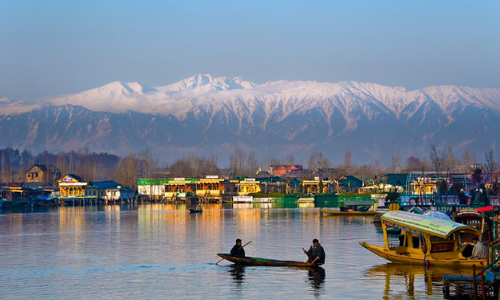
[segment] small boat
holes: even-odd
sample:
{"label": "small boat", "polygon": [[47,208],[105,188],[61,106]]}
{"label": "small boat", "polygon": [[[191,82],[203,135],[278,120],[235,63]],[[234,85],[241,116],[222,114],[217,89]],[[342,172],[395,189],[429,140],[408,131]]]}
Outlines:
{"label": "small boat", "polygon": [[374,205],[374,201],[344,201],[342,207],[340,207],[340,210],[331,210],[325,209],[319,210],[326,214],[332,215],[336,215],[359,216],[374,216],[377,212],[373,210],[369,210],[370,207]]}
{"label": "small boat", "polygon": [[270,259],[253,257],[247,257],[243,258],[237,257],[233,257],[229,254],[219,253],[217,255],[222,258],[233,263],[238,265],[255,266],[265,266],[288,267],[298,267],[309,268],[318,266],[318,264],[314,264],[309,262],[293,261],[286,261]]}
{"label": "small boat", "polygon": [[[480,268],[487,265],[487,259],[471,259],[463,257],[462,252],[464,246],[460,245],[464,236],[473,235],[478,237],[481,233],[477,229],[458,223],[448,220],[412,213],[400,211],[391,211],[386,213],[381,217],[384,236],[384,246],[378,246],[369,244],[365,242],[360,242],[361,246],[380,257],[384,258],[395,263],[429,265],[441,267],[471,267],[474,265]],[[401,228],[403,235],[399,245],[391,245],[393,241],[388,238],[388,228]]]}
{"label": "small boat", "polygon": [[202,213],[203,211],[203,209],[189,209],[189,210],[191,214],[196,213]]}
{"label": "small boat", "polygon": [[359,211],[353,210],[343,211],[327,210],[323,209],[319,211],[329,215],[336,215],[355,216],[373,216],[377,213],[376,212],[372,210],[364,211]]}
{"label": "small boat", "polygon": [[58,198],[49,196],[41,196],[37,198],[35,202],[35,205],[40,206],[57,206],[58,204]]}
{"label": "small boat", "polygon": [[304,198],[300,198],[294,203],[314,203],[315,199],[314,197],[302,197]]}

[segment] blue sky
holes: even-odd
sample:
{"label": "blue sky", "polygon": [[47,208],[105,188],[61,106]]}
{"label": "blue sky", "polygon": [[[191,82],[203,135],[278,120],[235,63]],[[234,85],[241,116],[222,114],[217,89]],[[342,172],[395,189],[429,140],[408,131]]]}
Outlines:
{"label": "blue sky", "polygon": [[0,97],[19,99],[32,99],[45,96],[77,92],[115,81],[137,81],[155,86],[168,84],[199,73],[209,73],[215,76],[241,76],[248,80],[260,83],[271,80],[314,80],[335,82],[349,80],[377,83],[414,89],[430,85],[452,84],[476,87],[500,87],[500,1],[360,1],[216,1],[104,1],[0,0]]}

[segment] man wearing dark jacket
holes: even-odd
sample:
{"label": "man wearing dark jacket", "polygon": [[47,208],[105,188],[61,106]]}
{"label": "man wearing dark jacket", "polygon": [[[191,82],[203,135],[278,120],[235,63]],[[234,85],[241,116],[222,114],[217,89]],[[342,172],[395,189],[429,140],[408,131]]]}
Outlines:
{"label": "man wearing dark jacket", "polygon": [[241,244],[241,239],[237,239],[236,242],[236,243],[233,247],[230,252],[230,255],[233,257],[237,257],[244,258],[245,256],[245,252]]}
{"label": "man wearing dark jacket", "polygon": [[312,262],[314,264],[323,265],[325,261],[325,252],[323,248],[317,239],[313,239],[313,244],[307,252],[304,248],[303,250],[304,252],[308,257],[308,262]]}

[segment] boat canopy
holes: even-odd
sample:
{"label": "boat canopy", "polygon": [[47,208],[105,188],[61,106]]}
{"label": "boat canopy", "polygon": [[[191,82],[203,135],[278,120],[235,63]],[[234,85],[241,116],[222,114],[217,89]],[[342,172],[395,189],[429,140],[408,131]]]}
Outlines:
{"label": "boat canopy", "polygon": [[415,233],[424,233],[439,237],[446,239],[452,234],[459,231],[466,232],[470,232],[480,236],[479,231],[469,226],[451,221],[433,217],[400,211],[389,211],[382,216],[381,219],[387,226],[396,227]]}

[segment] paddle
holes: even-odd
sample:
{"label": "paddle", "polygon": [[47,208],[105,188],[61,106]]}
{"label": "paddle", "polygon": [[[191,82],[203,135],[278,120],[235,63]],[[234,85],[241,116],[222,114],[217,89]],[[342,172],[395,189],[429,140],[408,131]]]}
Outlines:
{"label": "paddle", "polygon": [[[242,248],[251,243],[253,241],[249,241],[249,242],[242,246]],[[219,265],[217,264],[223,260],[225,259],[223,258],[217,262],[216,265]]]}
{"label": "paddle", "polygon": [[[302,249],[304,252],[308,257],[308,263],[310,260],[310,256],[308,252],[302,247]],[[312,261],[311,262],[313,265],[319,258],[320,257],[317,257]]]}

